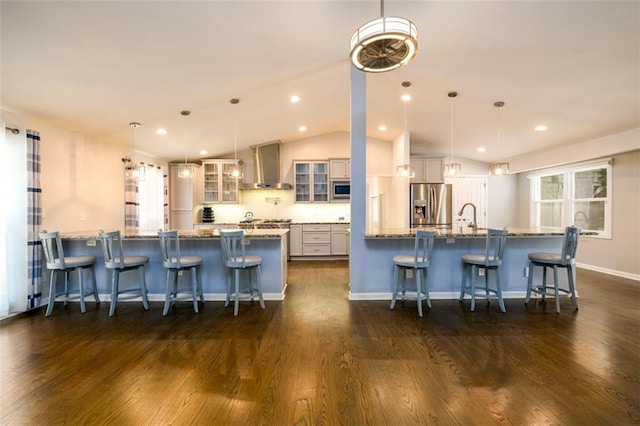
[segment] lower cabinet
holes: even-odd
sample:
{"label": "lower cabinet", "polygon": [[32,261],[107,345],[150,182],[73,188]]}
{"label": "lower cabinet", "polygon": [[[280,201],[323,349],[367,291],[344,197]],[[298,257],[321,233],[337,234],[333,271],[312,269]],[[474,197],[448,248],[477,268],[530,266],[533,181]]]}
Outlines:
{"label": "lower cabinet", "polygon": [[292,224],[290,227],[290,255],[295,257],[330,256],[344,256],[349,255],[349,224]]}
{"label": "lower cabinet", "polygon": [[290,227],[290,242],[289,240],[290,248],[289,246],[291,256],[303,256],[303,249],[302,226],[304,225],[298,224],[291,224]]}
{"label": "lower cabinet", "polygon": [[331,225],[327,224],[304,224],[302,236],[303,238],[303,256],[331,256]]}
{"label": "lower cabinet", "polygon": [[349,255],[350,251],[350,246],[349,229],[350,225],[346,224],[331,224],[331,254],[335,256],[336,255]]}

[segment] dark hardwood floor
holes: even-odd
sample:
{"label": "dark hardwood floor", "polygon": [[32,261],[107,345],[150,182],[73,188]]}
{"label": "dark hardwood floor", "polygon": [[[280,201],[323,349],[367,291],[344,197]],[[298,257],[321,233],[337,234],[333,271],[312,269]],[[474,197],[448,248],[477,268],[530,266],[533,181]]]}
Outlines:
{"label": "dark hardwood floor", "polygon": [[507,314],[499,313],[497,306],[480,304],[475,314],[468,311],[468,302],[434,300],[432,309],[419,319],[414,302],[401,303],[391,312],[386,301],[347,301],[348,273],[347,262],[290,262],[288,295],[283,302],[267,302],[265,311],[256,303],[242,303],[238,318],[220,302],[207,302],[199,314],[194,314],[190,303],[181,303],[164,318],[160,303],[153,303],[150,312],[144,312],[140,303],[120,303],[115,317],[108,318],[108,303],[88,304],[88,312],[82,315],[77,304],[56,307],[50,319],[40,310],[0,322],[0,424],[233,425],[323,425],[496,424],[639,425],[640,417],[640,283],[584,270],[578,271],[579,311],[573,312],[568,298],[562,301],[562,312],[556,316],[553,303],[506,300]]}

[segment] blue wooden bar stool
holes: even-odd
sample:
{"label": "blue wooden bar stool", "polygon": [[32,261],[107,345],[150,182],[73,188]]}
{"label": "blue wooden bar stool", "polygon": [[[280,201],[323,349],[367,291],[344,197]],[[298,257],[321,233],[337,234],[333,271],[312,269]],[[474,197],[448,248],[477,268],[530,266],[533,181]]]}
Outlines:
{"label": "blue wooden bar stool", "polygon": [[[149,310],[145,274],[145,267],[149,262],[149,256],[125,256],[124,254],[122,241],[120,231],[105,232],[100,229],[100,234],[105,262],[105,268],[112,271],[111,288],[111,300],[109,316],[113,316],[117,307],[118,298],[126,300],[134,298],[141,297],[144,309]],[[140,285],[136,288],[120,289],[120,273],[133,270],[138,271]]]}
{"label": "blue wooden bar stool", "polygon": [[[164,305],[163,316],[168,315],[169,307],[177,301],[192,301],[194,312],[199,313],[197,297],[200,297],[201,303],[205,303],[202,287],[200,268],[203,260],[201,256],[193,255],[182,255],[180,248],[179,236],[177,230],[167,231],[158,230],[158,234],[161,248],[163,267],[167,269],[166,282],[165,301]],[[178,286],[178,271],[190,270],[191,286],[180,288]]]}
{"label": "blue wooden bar stool", "polygon": [[[45,316],[50,316],[53,310],[56,299],[61,298],[64,302],[65,308],[70,300],[80,299],[81,313],[86,313],[85,297],[93,295],[96,305],[100,303],[96,282],[95,271],[94,265],[97,259],[93,256],[65,256],[60,236],[58,231],[50,232],[44,230],[40,235],[47,268],[51,271],[48,304]],[[78,271],[78,295],[70,294],[69,285],[69,273],[73,271]],[[90,290],[85,289],[84,272],[88,270],[90,272],[92,285]],[[59,292],[57,288],[57,278],[59,273],[64,273],[64,290]]]}
{"label": "blue wooden bar stool", "polygon": [[426,300],[427,306],[431,308],[429,293],[427,282],[428,271],[431,261],[435,235],[435,232],[417,230],[415,238],[414,254],[401,254],[393,256],[394,268],[394,281],[390,309],[394,309],[396,304],[396,300],[399,293],[402,301],[407,300],[406,289],[406,270],[412,270],[414,274],[416,282],[416,295],[410,300],[416,300],[419,317],[423,317],[422,301]]}
{"label": "blue wooden bar stool", "polygon": [[[574,279],[576,256],[578,242],[581,229],[574,226],[565,228],[563,244],[561,253],[531,253],[528,255],[529,261],[529,272],[525,304],[528,304],[532,292],[541,295],[543,302],[546,296],[555,297],[556,313],[560,313],[560,295],[570,296],[574,310],[578,309],[577,298],[576,300]],[[567,269],[568,289],[559,287],[558,276],[558,267]],[[542,284],[533,286],[533,270],[535,266],[543,267]],[[554,277],[554,286],[547,285],[547,268],[552,268]]]}
{"label": "blue wooden bar stool", "polygon": [[[220,230],[221,251],[223,258],[223,264],[228,268],[230,276],[227,286],[227,291],[225,303],[225,308],[229,305],[231,296],[234,300],[234,316],[238,316],[239,304],[239,300],[249,300],[253,301],[254,297],[258,297],[261,308],[264,309],[265,307],[261,285],[261,267],[262,257],[255,255],[246,255],[245,248],[244,230],[238,230],[228,231]],[[249,282],[242,287],[240,285],[240,271],[247,271],[249,275]],[[232,291],[231,281],[233,275],[234,286]],[[255,280],[252,278],[255,270]]]}
{"label": "blue wooden bar stool", "polygon": [[[503,256],[507,233],[507,228],[501,230],[493,229],[488,229],[485,242],[485,249],[484,253],[479,253],[465,254],[462,256],[463,268],[463,276],[459,301],[463,300],[465,294],[471,295],[471,303],[470,310],[475,312],[475,302],[478,297],[486,299],[489,304],[492,299],[497,299],[501,311],[506,312],[502,295],[500,279],[500,267],[502,263]],[[484,268],[485,272],[485,284],[484,288],[476,289],[475,280],[476,275],[479,268]],[[495,283],[495,288],[489,288],[489,271],[494,271]],[[468,284],[469,272],[471,273],[470,280]]]}

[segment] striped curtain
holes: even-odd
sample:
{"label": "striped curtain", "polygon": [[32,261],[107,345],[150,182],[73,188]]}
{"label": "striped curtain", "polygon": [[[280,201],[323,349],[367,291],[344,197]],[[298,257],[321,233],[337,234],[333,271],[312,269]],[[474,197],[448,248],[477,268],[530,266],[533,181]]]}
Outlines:
{"label": "striped curtain", "polygon": [[33,130],[26,130],[27,142],[27,259],[28,286],[27,295],[27,309],[32,309],[40,307],[42,292],[41,286],[42,272],[42,257],[41,244],[39,236],[42,220],[41,195],[42,191],[40,182],[41,174],[40,141],[40,133]]}
{"label": "striped curtain", "polygon": [[139,212],[138,189],[138,181],[134,178],[126,176],[127,168],[125,164],[125,232],[137,232],[139,229]]}

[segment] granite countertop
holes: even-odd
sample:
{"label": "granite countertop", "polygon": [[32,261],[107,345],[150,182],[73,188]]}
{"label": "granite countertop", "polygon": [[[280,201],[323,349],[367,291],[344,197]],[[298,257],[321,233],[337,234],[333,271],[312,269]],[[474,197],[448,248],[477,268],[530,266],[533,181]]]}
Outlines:
{"label": "granite countertop", "polygon": [[290,223],[292,224],[299,225],[306,225],[325,224],[341,224],[350,225],[350,222],[346,221],[294,221]]}
{"label": "granite countertop", "polygon": [[[288,233],[289,229],[245,229],[245,238],[252,238],[267,239],[280,238]],[[197,230],[179,230],[179,236],[181,239],[200,238],[219,238],[221,232],[216,229],[201,229]],[[90,231],[82,231],[61,233],[61,238],[66,239],[99,239],[99,231],[92,230]],[[123,239],[158,239],[157,231],[140,231],[134,233],[128,232],[122,233]]]}
{"label": "granite countertop", "polygon": [[[475,234],[472,228],[465,227],[445,228],[437,228],[424,227],[420,228],[406,228],[384,229],[371,229],[364,232],[364,239],[413,238],[415,238],[416,230],[419,229],[436,232],[436,238],[463,238],[486,237],[486,228],[480,228]],[[560,230],[545,228],[522,228],[514,227],[508,229],[507,237],[537,237],[564,236],[564,230]],[[598,235],[594,232],[584,231],[580,235]]]}

